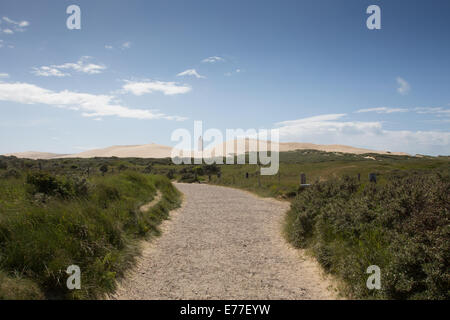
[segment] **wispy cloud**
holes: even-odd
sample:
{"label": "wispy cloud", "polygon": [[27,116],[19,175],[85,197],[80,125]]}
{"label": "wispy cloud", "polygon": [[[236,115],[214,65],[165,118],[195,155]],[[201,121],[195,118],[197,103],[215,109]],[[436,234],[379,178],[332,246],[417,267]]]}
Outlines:
{"label": "wispy cloud", "polygon": [[148,93],[161,92],[165,95],[170,95],[183,94],[191,91],[191,87],[187,85],[182,85],[175,82],[168,82],[148,80],[142,81],[133,81],[125,80],[125,83],[122,88],[124,92],[128,92],[138,96]]}
{"label": "wispy cloud", "polygon": [[207,58],[206,58],[202,60],[203,63],[207,63],[224,62],[225,60],[225,59],[219,56],[212,56]]}
{"label": "wispy cloud", "polygon": [[27,21],[16,21],[5,16],[1,19],[6,23],[7,27],[6,28],[0,29],[0,31],[6,34],[12,34],[15,32],[23,32],[27,30],[25,28],[29,26],[31,24]]}
{"label": "wispy cloud", "polygon": [[[4,41],[1,39],[0,40],[0,48],[2,48],[6,46],[8,48],[14,48],[14,46],[10,44],[8,44],[6,45]],[[1,28],[0,31],[1,33]]]}
{"label": "wispy cloud", "polygon": [[201,75],[194,69],[190,69],[186,70],[177,74],[177,76],[193,76],[197,78],[206,78],[206,77]]}
{"label": "wispy cloud", "polygon": [[441,107],[420,107],[413,109],[419,114],[431,114],[445,116],[450,116],[450,109],[445,109]]}
{"label": "wispy cloud", "polygon": [[400,77],[397,77],[396,81],[399,86],[396,91],[402,95],[406,95],[410,92],[411,88],[409,83],[404,79]]}
{"label": "wispy cloud", "polygon": [[61,65],[42,66],[33,68],[32,73],[38,76],[47,76],[45,77],[51,76],[62,77],[69,76],[72,74],[62,71],[65,70],[70,70],[75,71],[80,73],[93,74],[98,74],[107,68],[105,66],[91,63],[87,62],[92,57],[84,56],[74,63],[65,63]]}
{"label": "wispy cloud", "polygon": [[111,50],[112,48],[113,50],[113,46],[109,45],[105,45],[105,47],[104,45],[105,49]]}
{"label": "wispy cloud", "polygon": [[9,78],[9,74],[7,73],[0,73],[0,78]]}
{"label": "wispy cloud", "polygon": [[129,49],[131,46],[131,42],[127,41],[128,42],[124,42],[121,46],[122,49]]}
{"label": "wispy cloud", "polygon": [[49,76],[61,77],[70,76],[70,74],[69,73],[65,73],[56,68],[52,66],[44,66],[37,68],[35,67],[33,68],[32,73],[38,76],[51,77]]}
{"label": "wispy cloud", "polygon": [[280,138],[284,141],[312,142],[320,144],[342,144],[378,150],[401,151],[413,154],[419,153],[428,154],[450,154],[450,132],[434,131],[386,130],[383,126],[382,122],[349,121],[345,121],[346,114],[327,114],[318,116],[287,121],[280,122],[275,125],[280,131]]}
{"label": "wispy cloud", "polygon": [[116,116],[121,118],[140,119],[163,119],[181,121],[187,119],[183,117],[167,115],[156,110],[129,108],[121,104],[115,96],[109,95],[98,95],[86,93],[80,93],[67,90],[58,92],[39,87],[33,84],[23,83],[8,83],[0,82],[0,101],[6,101],[27,104],[41,104],[78,111],[85,117],[90,117],[95,119],[108,116]]}
{"label": "wispy cloud", "polygon": [[227,72],[223,75],[228,76],[232,76],[234,74],[241,73],[242,70],[241,69],[237,69],[231,72]]}
{"label": "wispy cloud", "polygon": [[410,111],[406,108],[395,108],[381,107],[377,107],[379,108],[375,108],[361,109],[356,111],[356,113],[362,113],[373,112],[381,114],[386,114],[402,112],[406,112]]}

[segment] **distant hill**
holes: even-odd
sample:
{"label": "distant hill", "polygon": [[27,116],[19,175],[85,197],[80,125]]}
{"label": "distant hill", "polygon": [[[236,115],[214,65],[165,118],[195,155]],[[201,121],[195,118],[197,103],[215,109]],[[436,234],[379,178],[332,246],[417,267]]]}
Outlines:
{"label": "distant hill", "polygon": [[130,157],[141,158],[164,158],[171,157],[172,147],[151,143],[153,144],[139,145],[111,146],[107,148],[90,150],[76,154],[68,155],[61,157],[64,158],[82,158],[105,157],[113,157],[126,158]]}
{"label": "distant hill", "polygon": [[22,152],[16,153],[4,154],[4,156],[14,156],[18,158],[33,159],[33,160],[42,159],[49,159],[60,158],[66,156],[63,154],[49,153],[43,152],[30,151],[26,152]]}
{"label": "distant hill", "polygon": [[[171,157],[172,151],[172,147],[151,143],[153,144],[137,145],[113,146],[105,148],[85,151],[80,153],[64,155],[60,154],[37,152],[32,151],[27,152],[7,154],[6,156],[15,156],[19,158],[40,159],[71,158],[115,157],[124,158],[164,158]],[[336,152],[356,154],[364,154],[369,153],[380,154],[403,155],[409,155],[406,153],[398,152],[380,151],[353,147],[342,145],[321,145],[309,143],[302,143],[291,142],[287,143],[279,143],[278,146],[280,152],[299,150],[316,150],[328,152]],[[239,141],[245,145],[244,152],[249,152],[251,143],[256,145],[256,150],[260,150],[264,151],[270,148],[270,142],[248,139],[244,140],[235,140],[226,142],[205,150],[205,152],[210,151],[211,156],[225,156],[238,154],[237,146]],[[189,156],[190,152],[188,151],[183,156]]]}
{"label": "distant hill", "polygon": [[[278,143],[279,152],[283,152],[299,150],[315,150],[327,152],[335,152],[357,154],[365,154],[369,153],[380,154],[403,155],[410,155],[402,152],[394,152],[374,150],[341,145],[321,145],[309,143],[304,143],[290,142],[284,143]],[[263,141],[252,139],[238,140],[228,141],[213,148],[214,150],[213,156],[221,156],[242,153],[237,151],[237,147],[238,143],[245,144],[245,152],[249,152],[251,144],[256,145],[257,150],[270,150],[271,141]]]}

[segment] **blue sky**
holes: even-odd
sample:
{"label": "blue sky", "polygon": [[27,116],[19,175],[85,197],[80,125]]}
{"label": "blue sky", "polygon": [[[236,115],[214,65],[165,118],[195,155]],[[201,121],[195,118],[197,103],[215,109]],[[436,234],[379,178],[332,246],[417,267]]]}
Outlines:
{"label": "blue sky", "polygon": [[[327,144],[344,144],[360,147],[429,154],[450,154],[450,2],[446,0],[423,1],[336,0],[294,1],[215,0],[175,1],[162,0],[122,1],[29,1],[16,0],[0,2],[0,153],[34,150],[63,153],[71,153],[112,145],[156,143],[174,145],[169,136],[177,128],[193,129],[193,120],[203,120],[204,128],[280,129],[281,140]],[[68,30],[66,9],[71,3],[81,7],[81,30]],[[374,3],[381,7],[381,30],[368,30],[366,8]]]}

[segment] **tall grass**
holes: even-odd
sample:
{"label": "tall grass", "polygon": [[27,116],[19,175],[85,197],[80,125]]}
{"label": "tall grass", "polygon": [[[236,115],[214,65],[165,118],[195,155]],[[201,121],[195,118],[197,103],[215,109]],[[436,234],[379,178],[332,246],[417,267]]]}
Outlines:
{"label": "tall grass", "polygon": [[[179,204],[179,194],[166,177],[145,175],[134,172],[125,172],[116,175],[96,176],[84,181],[70,179],[38,173],[25,177],[4,179],[0,179],[0,298],[16,299],[31,298],[65,298],[76,299],[97,298],[114,289],[116,281],[133,262],[133,258],[137,252],[137,239],[159,234],[157,225],[168,216],[168,211]],[[81,290],[68,290],[66,286],[67,275],[65,271],[69,265],[78,265],[81,270]],[[161,190],[162,200],[147,212],[140,212],[139,207],[143,204],[152,200],[157,190]]]}

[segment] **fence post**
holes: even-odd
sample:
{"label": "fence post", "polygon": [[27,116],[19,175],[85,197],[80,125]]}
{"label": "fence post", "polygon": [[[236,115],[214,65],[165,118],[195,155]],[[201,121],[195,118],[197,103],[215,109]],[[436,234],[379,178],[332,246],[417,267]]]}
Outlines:
{"label": "fence post", "polygon": [[301,182],[302,186],[304,184],[306,184],[306,174],[304,173],[302,173],[300,177],[301,178]]}

